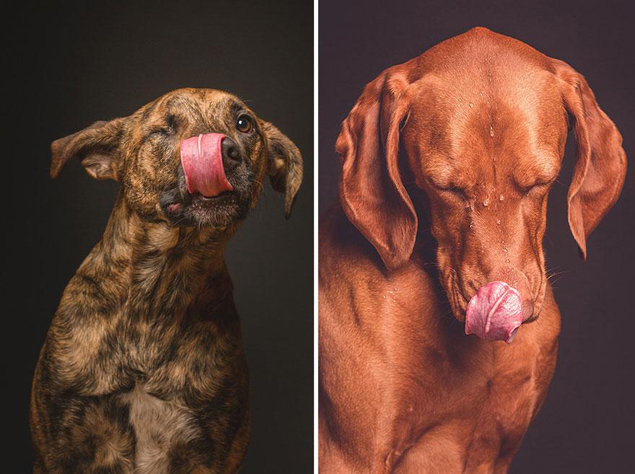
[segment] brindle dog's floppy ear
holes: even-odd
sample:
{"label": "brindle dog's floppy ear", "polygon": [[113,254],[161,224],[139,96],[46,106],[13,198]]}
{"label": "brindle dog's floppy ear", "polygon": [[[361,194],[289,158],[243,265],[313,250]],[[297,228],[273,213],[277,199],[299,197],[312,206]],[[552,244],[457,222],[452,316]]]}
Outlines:
{"label": "brindle dog's floppy ear", "polygon": [[262,121],[264,133],[266,137],[268,161],[267,166],[267,170],[273,188],[277,191],[285,194],[285,217],[289,219],[297,193],[302,181],[303,173],[303,162],[301,154],[296,145],[286,136],[270,123]]}
{"label": "brindle dog's floppy ear", "polygon": [[67,163],[72,159],[79,159],[89,175],[96,179],[117,179],[116,159],[123,130],[123,118],[108,121],[99,121],[85,129],[63,138],[56,140],[51,144],[52,160],[50,170],[50,176],[55,179]]}
{"label": "brindle dog's floppy ear", "polygon": [[407,83],[404,77],[387,70],[366,86],[357,102],[343,123],[336,144],[336,151],[342,157],[343,165],[340,183],[340,198],[343,208],[349,219],[357,228],[375,247],[387,268],[394,270],[409,260],[415,244],[418,222],[413,204],[402,182],[398,165],[400,125],[407,117],[409,104],[404,95]]}
{"label": "brindle dog's floppy ear", "polygon": [[622,147],[622,138],[616,126],[597,104],[594,94],[584,77],[563,61],[553,60],[555,72],[561,83],[565,105],[569,113],[573,117],[577,152],[577,156],[574,173],[568,194],[568,218],[571,231],[580,249],[582,258],[586,260],[586,239],[616,202],[619,196],[625,180],[627,164],[625,152]]}

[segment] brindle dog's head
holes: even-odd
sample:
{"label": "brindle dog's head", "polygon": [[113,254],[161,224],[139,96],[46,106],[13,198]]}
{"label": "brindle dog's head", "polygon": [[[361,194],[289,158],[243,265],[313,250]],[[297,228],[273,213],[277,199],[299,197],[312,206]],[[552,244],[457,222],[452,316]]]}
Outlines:
{"label": "brindle dog's head", "polygon": [[[51,176],[55,178],[70,159],[78,159],[93,178],[100,179],[113,179],[121,182],[123,197],[130,209],[143,219],[153,222],[164,222],[171,226],[213,227],[221,231],[233,227],[244,218],[256,202],[266,175],[269,175],[274,189],[285,193],[285,213],[288,218],[302,178],[303,165],[300,152],[290,140],[271,124],[260,119],[238,98],[225,92],[208,89],[180,89],[169,93],[144,106],[132,115],[107,122],[98,122],[84,130],[53,142]],[[197,192],[189,192],[181,161],[181,141],[207,133],[222,134],[222,164],[228,181],[233,189],[222,193],[215,197],[206,197]]]}

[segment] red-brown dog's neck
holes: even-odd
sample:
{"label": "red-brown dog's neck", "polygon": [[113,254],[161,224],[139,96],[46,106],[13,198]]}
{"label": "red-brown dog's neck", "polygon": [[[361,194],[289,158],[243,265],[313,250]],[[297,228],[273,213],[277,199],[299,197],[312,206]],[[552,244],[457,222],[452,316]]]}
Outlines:
{"label": "red-brown dog's neck", "polygon": [[419,334],[419,338],[412,341],[416,346],[424,345],[429,337],[436,346],[442,340],[458,338],[464,339],[462,324],[454,319],[443,290],[438,280],[433,248],[426,247],[429,242],[418,241],[411,259],[399,269],[388,270],[375,249],[349,221],[340,206],[335,206],[323,217],[320,228],[320,283],[327,292],[334,279],[347,287],[356,307],[361,306],[369,310],[356,315],[366,314],[374,320],[366,329],[374,330],[382,326],[380,320],[386,317],[402,328],[408,327],[411,335]]}
{"label": "red-brown dog's neck", "polygon": [[[429,253],[417,248],[411,260],[398,270],[388,271],[374,248],[347,219],[341,209],[336,208],[324,215],[320,230],[320,329],[321,401],[320,423],[322,450],[348,452],[342,459],[342,472],[346,472],[345,463],[357,463],[361,466],[387,466],[382,472],[391,472],[401,463],[407,464],[421,450],[443,458],[457,452],[457,465],[474,466],[464,472],[474,472],[496,459],[500,449],[507,463],[517,448],[525,429],[538,409],[553,371],[559,326],[558,313],[550,289],[539,321],[523,326],[513,344],[484,341],[473,335],[465,336],[463,324],[454,317],[439,282],[435,280],[435,264],[422,258]],[[493,448],[477,446],[482,440],[490,440]]]}

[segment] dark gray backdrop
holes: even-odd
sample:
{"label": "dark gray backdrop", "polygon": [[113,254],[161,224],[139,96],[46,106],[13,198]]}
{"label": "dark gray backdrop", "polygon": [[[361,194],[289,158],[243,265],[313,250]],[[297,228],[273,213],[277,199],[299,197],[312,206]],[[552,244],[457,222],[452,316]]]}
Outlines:
{"label": "dark gray backdrop", "polygon": [[[623,135],[625,152],[635,154],[635,62],[633,55],[633,21],[635,13],[631,2],[598,1],[471,1],[427,0],[359,1],[321,0],[319,4],[319,167],[320,213],[329,207],[336,194],[340,165],[333,150],[340,124],[355,103],[364,86],[386,68],[416,56],[440,41],[464,32],[474,26],[484,26],[526,42],[547,55],[567,61],[587,78],[601,106],[617,125]],[[588,240],[588,262],[581,263],[566,221],[566,195],[573,159],[573,145],[569,139],[563,172],[550,197],[548,229],[545,241],[549,269],[564,273],[554,285],[563,320],[559,360],[551,389],[541,413],[529,430],[511,469],[512,474],[600,473],[623,474],[633,472],[632,456],[635,420],[634,344],[635,314],[630,298],[635,292],[633,280],[635,217],[635,166],[632,162],[621,199]]]}
{"label": "dark gray backdrop", "polygon": [[2,188],[5,195],[2,217],[3,244],[2,287],[2,378],[3,426],[6,431],[1,472],[30,473],[31,453],[28,424],[28,409],[31,377],[41,345],[64,287],[92,246],[100,239],[118,188],[117,183],[93,181],[76,162],[69,166],[55,182],[48,178],[50,142],[100,120],[126,115],[169,90],[186,86],[224,89],[244,98],[259,116],[274,123],[298,145],[305,159],[305,178],[290,221],[283,219],[283,198],[267,185],[262,199],[229,246],[227,262],[234,282],[237,306],[242,320],[245,346],[251,373],[252,437],[243,473],[310,472],[312,468],[313,238],[313,137],[313,6],[311,1],[235,2],[177,2],[135,2],[21,3],[5,28],[3,74],[12,84],[4,89],[4,107]]}

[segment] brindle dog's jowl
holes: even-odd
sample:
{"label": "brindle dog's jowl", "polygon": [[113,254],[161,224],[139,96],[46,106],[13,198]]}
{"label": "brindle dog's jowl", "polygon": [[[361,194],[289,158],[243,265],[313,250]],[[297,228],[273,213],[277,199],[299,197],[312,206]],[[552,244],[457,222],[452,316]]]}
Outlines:
{"label": "brindle dog's jowl", "polygon": [[[236,473],[245,453],[249,435],[248,378],[239,323],[232,296],[232,285],[223,259],[224,246],[255,203],[268,174],[275,189],[285,193],[285,211],[288,217],[302,178],[302,158],[296,146],[271,124],[261,120],[236,97],[216,90],[184,89],[166,94],[130,116],[97,124],[53,143],[51,174],[54,178],[69,160],[79,159],[90,175],[98,179],[117,179],[122,186],[102,240],[94,248],[66,287],[40,355],[33,383],[31,421],[36,453],[35,473]],[[180,150],[199,136],[192,160],[205,155],[229,183],[218,193],[203,195],[196,183],[199,178],[217,179],[204,170],[185,173]]]}

